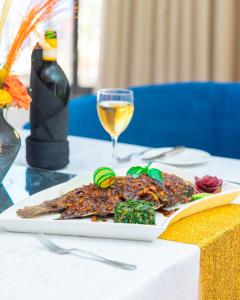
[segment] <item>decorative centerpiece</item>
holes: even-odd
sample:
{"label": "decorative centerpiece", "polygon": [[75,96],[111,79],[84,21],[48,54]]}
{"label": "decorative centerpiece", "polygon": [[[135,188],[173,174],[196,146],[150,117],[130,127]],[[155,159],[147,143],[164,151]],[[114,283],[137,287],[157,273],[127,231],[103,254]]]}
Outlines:
{"label": "decorative centerpiece", "polygon": [[[61,1],[57,0],[47,0],[43,1],[37,1],[37,3],[29,8],[20,26],[6,56],[5,60],[2,62],[0,72],[0,182],[1,182],[12,164],[20,148],[20,137],[16,130],[5,120],[3,110],[13,107],[28,109],[30,105],[31,99],[26,88],[19,79],[17,75],[12,74],[12,67],[24,43],[31,33],[36,32],[36,28],[38,24],[48,18],[52,12],[54,6]],[[0,16],[0,39],[2,35],[5,25],[7,21],[12,2],[12,0],[5,0],[3,4]]]}

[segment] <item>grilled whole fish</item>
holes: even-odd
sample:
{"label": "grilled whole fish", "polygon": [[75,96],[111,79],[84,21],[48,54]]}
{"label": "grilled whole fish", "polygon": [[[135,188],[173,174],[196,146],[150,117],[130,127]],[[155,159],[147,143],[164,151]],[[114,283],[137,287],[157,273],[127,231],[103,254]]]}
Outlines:
{"label": "grilled whole fish", "polygon": [[105,189],[100,188],[94,184],[90,184],[73,190],[57,199],[46,201],[39,205],[26,207],[17,211],[17,215],[24,218],[31,218],[40,215],[52,213],[61,213],[60,219],[69,219],[80,218],[92,215],[101,216],[105,217],[113,214],[115,206],[120,202],[130,199],[143,200],[152,202],[155,208],[166,207],[170,206],[176,203],[184,202],[188,202],[191,196],[194,192],[194,188],[191,183],[173,174],[163,173],[163,182],[159,182],[144,174],[136,178],[129,176],[118,177],[113,185]]}

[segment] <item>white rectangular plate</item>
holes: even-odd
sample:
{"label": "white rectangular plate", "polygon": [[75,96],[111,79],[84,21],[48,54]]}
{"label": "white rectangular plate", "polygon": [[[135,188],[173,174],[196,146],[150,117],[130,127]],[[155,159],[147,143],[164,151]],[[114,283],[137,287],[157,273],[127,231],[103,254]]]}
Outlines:
{"label": "white rectangular plate", "polygon": [[[53,214],[30,219],[22,219],[16,215],[17,209],[33,205],[39,204],[46,200],[51,200],[75,188],[92,182],[92,172],[84,173],[67,182],[42,191],[9,208],[0,215],[0,226],[9,231],[20,232],[26,232],[37,233],[42,232],[50,234],[72,235],[81,236],[110,238],[125,239],[153,241],[166,229],[169,224],[194,213],[211,208],[228,204],[240,197],[240,186],[230,183],[224,182],[223,187],[223,192],[191,203],[178,205],[179,210],[169,217],[164,217],[161,213],[156,213],[156,225],[124,224],[115,223],[111,220],[107,222],[92,222],[90,218],[67,220],[56,220],[60,214]],[[154,166],[166,172],[173,173],[187,180],[194,181],[194,175],[173,167],[157,164]],[[115,172],[119,175],[126,174],[126,170],[122,169]]]}

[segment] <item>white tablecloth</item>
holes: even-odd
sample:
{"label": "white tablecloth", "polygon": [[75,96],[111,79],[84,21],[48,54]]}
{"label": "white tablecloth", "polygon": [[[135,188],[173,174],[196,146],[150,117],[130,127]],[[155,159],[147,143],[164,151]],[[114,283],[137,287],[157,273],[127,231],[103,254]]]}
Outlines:
{"label": "white tablecloth", "polygon": [[27,234],[19,234],[0,232],[0,300],[51,300],[55,299],[62,300],[78,299],[83,300],[149,300],[166,299],[193,300],[198,298],[199,259],[199,249],[195,246],[158,240],[153,243],[130,241],[108,240],[68,237],[53,237],[58,243],[68,247],[77,247],[93,251],[111,258],[137,264],[138,268],[134,271],[127,271],[116,269],[100,263],[86,260],[71,255],[59,255],[46,251],[39,243],[33,235]]}
{"label": "white tablecloth", "polygon": [[[197,246],[158,240],[153,243],[145,242],[96,239],[77,237],[51,237],[64,246],[84,248],[115,259],[137,264],[137,270],[131,272],[115,269],[102,264],[67,255],[61,256],[46,251],[39,243],[33,235],[27,234],[17,234],[0,231],[0,300],[48,300],[52,299],[65,300],[73,299],[90,300],[135,300],[191,300],[198,299],[199,277],[199,262],[200,252]],[[110,143],[89,139],[70,137],[71,153],[69,166],[63,172],[78,173],[104,164],[108,164],[111,152]],[[207,164],[192,168],[196,175],[215,174],[232,181],[239,181],[240,160],[235,160],[215,157]],[[118,148],[122,155],[132,151],[138,151],[141,147],[121,144]],[[15,164],[25,166],[25,148],[23,144]],[[23,132],[23,137],[28,133]]]}
{"label": "white tablecloth", "polygon": [[[61,171],[79,174],[81,171],[92,170],[99,166],[111,164],[111,149],[112,151],[111,143],[106,141],[93,139],[69,136],[70,148],[70,163],[66,168]],[[208,174],[209,175],[218,175],[224,180],[240,182],[240,160],[213,156],[208,163],[194,166],[180,167],[195,174],[200,176]],[[117,150],[121,157],[131,153],[140,151],[146,148],[140,146],[118,143]],[[25,138],[30,133],[26,130],[21,130],[22,142],[22,148],[15,162],[18,165],[26,166],[25,151]],[[135,162],[145,164],[136,156],[132,161],[126,164],[119,164],[119,168],[134,165]]]}

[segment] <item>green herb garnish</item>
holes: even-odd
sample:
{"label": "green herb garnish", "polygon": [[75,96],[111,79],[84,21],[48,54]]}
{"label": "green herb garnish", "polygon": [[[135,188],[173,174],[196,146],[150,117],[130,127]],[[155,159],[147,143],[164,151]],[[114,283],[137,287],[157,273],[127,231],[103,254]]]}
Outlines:
{"label": "green herb garnish", "polygon": [[158,181],[163,181],[163,178],[162,173],[159,169],[153,168],[149,168],[152,163],[153,162],[149,162],[147,166],[143,167],[139,166],[135,166],[131,168],[127,171],[127,175],[131,175],[134,178],[136,178],[143,174],[147,174],[150,177]]}
{"label": "green herb garnish", "polygon": [[114,221],[117,223],[127,223],[140,224],[144,224],[155,225],[155,210],[153,204],[149,202],[142,200],[135,200],[129,199],[129,200],[122,202],[118,203],[116,207],[115,208]]}
{"label": "green herb garnish", "polygon": [[193,194],[191,197],[191,201],[195,201],[211,195],[213,194],[207,193],[200,193],[198,194]]}

